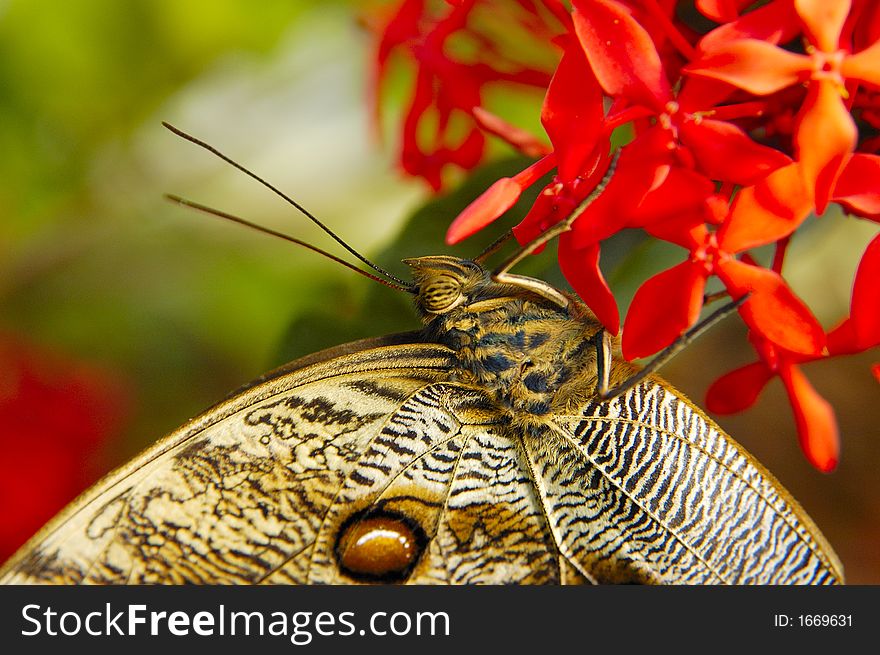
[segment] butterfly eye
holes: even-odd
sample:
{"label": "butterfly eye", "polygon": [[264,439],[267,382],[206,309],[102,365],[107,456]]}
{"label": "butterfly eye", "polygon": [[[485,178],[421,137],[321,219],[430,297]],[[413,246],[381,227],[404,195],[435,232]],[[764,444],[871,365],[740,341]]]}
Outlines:
{"label": "butterfly eye", "polygon": [[337,541],[337,553],[340,566],[344,572],[356,579],[367,582],[400,582],[407,578],[425,546],[425,537],[421,530],[414,529],[400,516],[390,513],[372,514],[367,518],[351,520],[342,528]]}
{"label": "butterfly eye", "polygon": [[435,313],[440,313],[448,311],[460,304],[464,299],[461,289],[461,280],[449,274],[438,274],[428,279],[422,287],[420,293],[422,304],[425,310]]}

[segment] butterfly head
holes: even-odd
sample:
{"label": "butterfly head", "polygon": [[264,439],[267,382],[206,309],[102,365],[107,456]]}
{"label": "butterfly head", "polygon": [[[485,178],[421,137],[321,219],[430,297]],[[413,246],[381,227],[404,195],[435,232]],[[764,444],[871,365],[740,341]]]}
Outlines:
{"label": "butterfly head", "polygon": [[486,287],[489,281],[486,271],[478,264],[472,261],[450,256],[441,255],[406,259],[404,261],[412,270],[416,291],[416,305],[426,317],[448,313],[476,296],[481,289]]}

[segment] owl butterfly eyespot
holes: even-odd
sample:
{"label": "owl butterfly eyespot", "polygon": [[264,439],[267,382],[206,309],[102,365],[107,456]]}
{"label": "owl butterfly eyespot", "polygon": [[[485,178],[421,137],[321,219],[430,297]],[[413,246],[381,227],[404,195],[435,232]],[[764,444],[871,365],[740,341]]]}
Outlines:
{"label": "owl butterfly eyespot", "polygon": [[412,292],[425,326],[419,331],[351,343],[307,357],[270,372],[175,431],[85,492],[0,568],[0,581],[7,583],[510,583],[533,584],[631,583],[648,584],[842,584],[843,567],[815,524],[777,480],[694,404],[655,375],[643,374],[617,356],[617,347],[584,305],[541,281],[484,269],[479,263],[447,256],[406,259],[416,282],[397,287]]}
{"label": "owl butterfly eyespot", "polygon": [[338,532],[336,547],[339,567],[352,578],[367,581],[381,581],[398,582],[406,579],[425,548],[426,538],[420,526],[411,526],[406,516],[372,511],[369,516],[360,515],[352,517]]}

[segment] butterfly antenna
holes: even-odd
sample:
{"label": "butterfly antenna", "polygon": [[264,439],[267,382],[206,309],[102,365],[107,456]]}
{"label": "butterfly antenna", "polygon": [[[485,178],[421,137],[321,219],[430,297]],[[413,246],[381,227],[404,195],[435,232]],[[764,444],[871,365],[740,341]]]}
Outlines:
{"label": "butterfly antenna", "polygon": [[251,228],[263,233],[297,244],[324,256],[341,265],[383,285],[390,288],[415,294],[415,285],[397,284],[365,271],[342,259],[320,248],[291,236],[252,222],[232,214],[197,203],[172,194],[165,194],[166,198],[183,206]]}
{"label": "butterfly antenna", "polygon": [[474,263],[482,264],[485,260],[494,253],[505,243],[514,236],[512,230],[508,230],[487,246],[483,251],[473,258]]}
{"label": "butterfly antenna", "polygon": [[[283,199],[303,214],[356,258],[380,274],[407,288],[408,283],[367,259],[348,244],[315,216],[301,205],[279,189],[264,179],[205,142],[163,121],[162,125],[178,136],[208,151],[258,182]],[[223,217],[220,213],[208,212],[218,216]],[[312,250],[320,250],[309,245]],[[245,224],[249,224],[245,221],[236,221]],[[260,230],[266,232],[272,232],[268,230]],[[285,237],[288,241],[293,239]],[[300,245],[306,245],[299,241]]]}

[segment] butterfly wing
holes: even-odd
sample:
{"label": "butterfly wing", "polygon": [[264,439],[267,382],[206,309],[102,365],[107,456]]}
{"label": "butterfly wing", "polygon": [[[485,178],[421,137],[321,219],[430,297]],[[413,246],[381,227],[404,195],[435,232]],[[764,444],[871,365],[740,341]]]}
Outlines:
{"label": "butterfly wing", "polygon": [[517,442],[509,437],[482,391],[447,381],[454,356],[446,347],[419,343],[386,345],[375,349],[367,341],[283,368],[195,419],[87,491],[11,559],[0,573],[4,583],[257,583],[351,582],[390,579],[345,568],[354,559],[340,544],[344,532],[377,519],[386,534],[391,516],[411,540],[411,566],[392,562],[387,571],[411,582],[560,582],[581,580],[576,571],[560,558]]}
{"label": "butterfly wing", "polygon": [[482,391],[453,383],[438,383],[423,388],[408,398],[386,423],[379,438],[375,439],[346,480],[325,518],[325,524],[311,553],[310,582],[338,583],[351,581],[345,570],[332,565],[340,527],[353,517],[401,516],[425,534],[424,551],[412,570],[407,572],[406,581],[413,584],[444,583],[559,583],[579,578],[576,572],[561,561],[520,449]]}
{"label": "butterfly wing", "polygon": [[[449,379],[455,356],[444,346],[388,339],[351,344],[280,369],[195,419],[86,492],[30,542],[0,572],[0,582],[344,583],[368,581],[406,581],[412,583],[774,583],[843,581],[839,563],[812,522],[772,476],[691,404],[652,380],[607,403],[588,402],[577,413],[550,418],[542,429],[520,434],[504,422],[483,391]],[[406,556],[390,562],[370,562],[376,552],[357,545],[371,535],[405,542]]]}
{"label": "butterfly wing", "polygon": [[417,344],[368,349],[280,372],[197,417],[88,490],[29,543],[3,568],[3,582],[255,582],[314,541],[323,516],[350,468],[390,414],[414,391],[446,375],[450,354],[443,348]]}
{"label": "butterfly wing", "polygon": [[554,417],[543,435],[523,440],[527,456],[561,552],[590,578],[600,582],[704,584],[831,584],[843,581],[842,566],[814,524],[796,502],[764,468],[692,404],[666,386],[651,380],[608,402],[589,402],[573,415]]}

